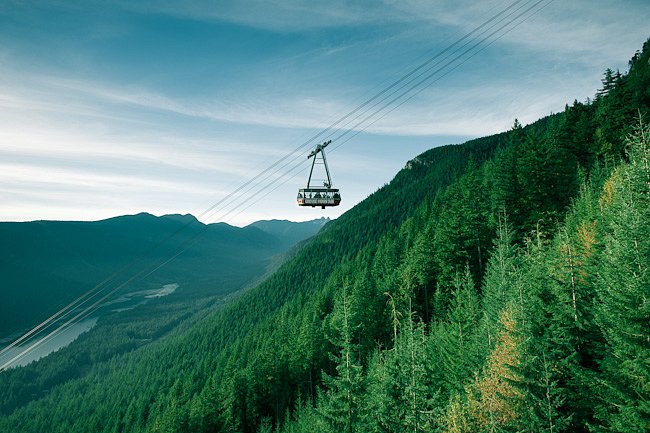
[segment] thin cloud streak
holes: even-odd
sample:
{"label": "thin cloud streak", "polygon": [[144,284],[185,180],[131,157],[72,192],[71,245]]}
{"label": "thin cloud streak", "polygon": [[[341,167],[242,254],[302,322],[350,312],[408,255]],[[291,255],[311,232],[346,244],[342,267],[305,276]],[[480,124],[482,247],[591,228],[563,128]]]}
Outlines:
{"label": "thin cloud streak", "polygon": [[[414,25],[422,24],[422,38],[430,31],[432,23],[443,24],[463,32],[472,30],[477,24],[513,2],[500,0],[478,2],[474,0],[435,1],[423,0],[386,0],[379,2],[352,2],[337,0],[320,5],[308,0],[258,0],[222,2],[218,5],[208,0],[187,0],[180,2],[175,1],[151,2],[117,2],[127,9],[132,8],[142,13],[150,12],[161,13],[203,21],[210,20],[226,21],[276,31],[303,31],[314,29],[352,25],[399,23]],[[574,0],[567,2],[557,0],[525,24],[525,28],[506,35],[500,43],[525,47],[548,53],[572,53],[584,56],[586,61],[595,61],[598,55],[610,61],[619,59],[620,39],[639,44],[647,35],[645,31],[646,18],[650,13],[650,4],[639,1],[630,0],[622,2],[634,7],[627,8],[618,0],[604,0],[595,5],[593,0]],[[579,26],[575,21],[577,16],[582,16]],[[639,8],[645,9],[647,14],[639,13]]]}
{"label": "thin cloud streak", "polygon": [[[175,99],[146,89],[113,86],[104,83],[75,79],[37,76],[32,78],[32,82],[36,85],[44,86],[46,90],[36,94],[9,94],[7,89],[0,96],[0,107],[13,110],[38,111],[45,111],[76,116],[91,116],[117,120],[132,120],[128,118],[116,116],[107,108],[111,104],[115,109],[126,106],[155,111],[161,111],[189,117],[215,121],[283,128],[302,128],[325,127],[321,119],[323,107],[327,108],[327,103],[310,98],[289,99],[282,101],[267,99],[260,95],[248,100],[237,100],[217,102],[211,102]],[[61,101],[71,101],[63,105]],[[294,113],[302,113],[298,117]]]}
{"label": "thin cloud streak", "polygon": [[261,154],[253,149],[246,150],[245,146],[240,143],[220,140],[190,140],[181,137],[176,139],[165,136],[154,136],[144,137],[138,140],[121,139],[117,137],[109,140],[91,134],[79,135],[75,132],[50,130],[32,131],[27,135],[19,130],[0,132],[0,140],[5,143],[0,150],[0,154],[7,158],[15,158],[50,159],[53,163],[57,161],[72,161],[80,165],[98,164],[108,167],[117,167],[127,163],[133,165],[157,167],[161,169],[165,167],[187,171],[207,173],[213,176],[220,175],[231,175],[240,178],[247,178],[254,174],[253,169],[247,166],[250,161],[250,155]]}
{"label": "thin cloud streak", "polygon": [[[4,185],[21,184],[46,186],[46,188],[56,188],[60,186],[94,190],[98,189],[127,190],[165,191],[171,193],[185,192],[190,189],[198,193],[203,194],[214,192],[214,188],[201,187],[196,183],[189,183],[177,180],[166,180],[160,177],[112,174],[99,174],[88,170],[69,167],[60,168],[44,165],[5,163],[0,163],[0,179]],[[222,190],[222,194],[227,193]]]}
{"label": "thin cloud streak", "polygon": [[[455,91],[449,88],[436,85],[417,98],[415,103],[410,101],[366,130],[371,133],[384,133],[394,135],[477,135],[496,132],[494,127],[486,129],[480,124],[468,125],[466,120],[473,121],[476,117],[497,120],[498,127],[504,123],[497,118],[510,119],[514,116],[534,118],[551,113],[554,107],[561,109],[565,103],[570,103],[572,99],[593,96],[584,94],[566,95],[576,90],[575,83],[558,87],[548,84],[559,80],[547,79],[541,83],[522,82],[505,83],[498,87],[479,84]],[[239,102],[231,105],[224,103],[215,106],[196,109],[197,103],[186,102],[143,91],[130,91],[79,81],[50,79],[55,88],[60,87],[82,93],[90,106],[108,102],[135,106],[148,110],[169,112],[199,119],[280,128],[323,129],[330,125],[324,119],[334,119],[354,107],[352,102],[333,98],[323,99],[301,99],[289,98],[282,101],[266,99],[261,94],[254,102],[246,103]],[[510,101],[525,94],[527,99],[537,101],[533,106],[529,102],[512,105]],[[464,119],[462,107],[478,107],[476,115]],[[52,102],[36,101],[30,104],[36,107],[55,106]],[[509,105],[522,111],[508,113],[500,109]],[[218,142],[219,148],[234,149],[237,145]],[[252,154],[263,151],[264,146],[250,150]],[[437,109],[431,117],[426,114],[431,111],[431,107],[443,107]],[[65,96],[52,94],[51,99],[59,99]],[[592,84],[580,86],[584,89],[593,89]],[[348,128],[357,124],[358,120],[351,123]],[[84,111],[81,107],[73,112]],[[554,88],[550,93],[548,87]],[[26,111],[30,103],[26,103]]]}
{"label": "thin cloud streak", "polygon": [[126,9],[146,13],[160,13],[202,21],[225,21],[247,26],[282,32],[297,32],[334,27],[380,23],[397,19],[410,20],[408,15],[395,15],[400,12],[388,2],[378,2],[366,1],[350,2],[342,0],[331,0],[325,3],[319,3],[308,0],[250,0],[243,2],[237,0],[223,1],[218,3],[208,0],[186,0],[180,1],[166,1],[116,2]]}

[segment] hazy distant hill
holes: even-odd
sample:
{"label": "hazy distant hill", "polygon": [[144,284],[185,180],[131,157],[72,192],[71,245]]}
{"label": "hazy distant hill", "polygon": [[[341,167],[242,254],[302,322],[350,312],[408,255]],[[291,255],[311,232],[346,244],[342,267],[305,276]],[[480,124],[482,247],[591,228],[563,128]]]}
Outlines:
{"label": "hazy distant hill", "polygon": [[287,246],[293,245],[303,240],[312,236],[331,220],[328,218],[322,218],[304,222],[292,222],[285,220],[264,220],[255,222],[246,227],[255,227],[267,233],[275,236]]}
{"label": "hazy distant hill", "polygon": [[154,288],[171,283],[179,284],[177,296],[195,296],[224,294],[238,289],[251,280],[263,274],[270,258],[284,251],[294,244],[315,234],[322,225],[321,221],[301,223],[281,222],[263,222],[240,228],[221,223],[205,225],[190,215],[169,215],[158,217],[145,213],[122,216],[94,222],[40,221],[17,223],[0,223],[0,245],[4,246],[0,259],[0,337],[33,325],[56,311],[124,266],[131,264],[131,268],[115,280],[113,288],[139,271],[151,268],[183,249],[187,248],[179,257],[147,278],[127,285],[125,291]]}

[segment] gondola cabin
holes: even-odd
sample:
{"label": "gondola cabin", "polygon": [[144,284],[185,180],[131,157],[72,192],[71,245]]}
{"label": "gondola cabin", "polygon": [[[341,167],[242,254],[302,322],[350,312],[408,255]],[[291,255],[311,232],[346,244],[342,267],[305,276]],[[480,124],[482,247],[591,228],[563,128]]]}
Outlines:
{"label": "gondola cabin", "polygon": [[339,189],[327,188],[301,188],[298,193],[297,202],[299,206],[309,206],[313,207],[320,206],[324,209],[328,206],[337,206],[340,204],[341,200]]}
{"label": "gondola cabin", "polygon": [[[341,197],[339,189],[332,188],[332,182],[325,154],[324,148],[331,144],[331,140],[321,144],[317,145],[315,150],[310,153],[307,159],[314,158],[312,162],[311,168],[306,188],[300,188],[297,197],[297,204],[300,206],[309,206],[314,207],[319,206],[323,208],[331,206],[338,206],[341,201]],[[327,177],[323,182],[323,186],[312,186],[312,177],[316,163],[323,166]]]}

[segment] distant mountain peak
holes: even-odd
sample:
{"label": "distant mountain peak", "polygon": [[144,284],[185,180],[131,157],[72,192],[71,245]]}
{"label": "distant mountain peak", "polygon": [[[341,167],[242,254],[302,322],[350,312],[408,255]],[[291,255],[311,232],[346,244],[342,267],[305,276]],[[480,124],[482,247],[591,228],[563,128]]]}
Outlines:
{"label": "distant mountain peak", "polygon": [[285,219],[279,219],[261,220],[253,222],[248,226],[255,226],[263,224],[314,224],[321,225],[325,224],[330,221],[330,217],[322,217],[316,219],[296,222]]}
{"label": "distant mountain peak", "polygon": [[163,215],[159,218],[164,218],[166,219],[173,220],[185,223],[197,222],[198,224],[199,220],[196,217],[191,214],[187,213],[189,214],[169,214]]}
{"label": "distant mountain peak", "polygon": [[247,226],[247,228],[255,228],[272,235],[278,238],[281,242],[289,244],[294,244],[311,237],[317,233],[322,227],[331,220],[325,217],[317,219],[301,222],[293,222],[286,220],[277,220],[279,219],[257,221]]}

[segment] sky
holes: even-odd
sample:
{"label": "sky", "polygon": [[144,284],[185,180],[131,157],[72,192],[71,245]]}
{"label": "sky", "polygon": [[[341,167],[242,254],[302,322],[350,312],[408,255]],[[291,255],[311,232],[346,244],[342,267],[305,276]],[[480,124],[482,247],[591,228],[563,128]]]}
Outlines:
{"label": "sky", "polygon": [[564,108],[565,104],[593,97],[606,68],[626,70],[628,61],[649,36],[650,1],[644,0],[544,0],[526,22],[498,33],[440,74],[372,118],[335,131],[327,155],[334,186],[340,188],[343,200],[338,208],[299,208],[295,202],[297,189],[305,186],[310,166],[306,154],[329,135],[316,136],[340,118],[464,36],[515,0],[331,0],[325,3],[308,0],[140,0],[49,0],[33,1],[3,0],[0,4],[0,221],[63,220],[95,220],[138,212],[194,214],[207,223],[221,221],[240,226],[262,219],[308,220],[323,217],[336,218],[388,182],[411,159],[431,148],[508,130],[516,117],[524,124]]}

